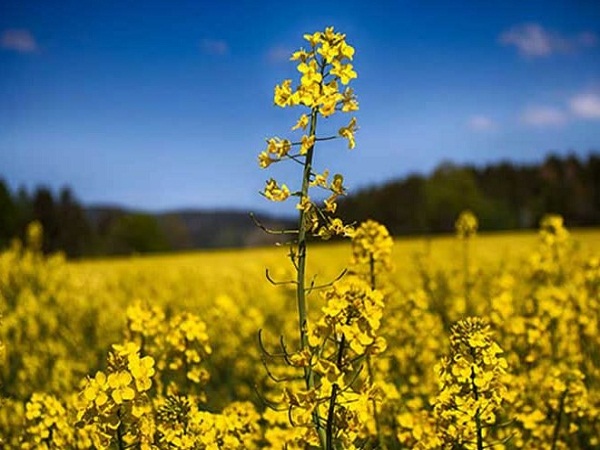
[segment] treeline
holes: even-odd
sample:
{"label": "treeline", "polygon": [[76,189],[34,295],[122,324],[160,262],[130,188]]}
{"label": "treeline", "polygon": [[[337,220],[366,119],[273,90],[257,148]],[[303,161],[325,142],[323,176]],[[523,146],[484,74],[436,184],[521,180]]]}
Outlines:
{"label": "treeline", "polygon": [[[537,227],[540,218],[547,213],[561,214],[569,227],[600,225],[600,155],[591,153],[586,159],[572,155],[565,157],[550,155],[541,164],[521,165],[505,162],[484,167],[462,166],[446,163],[439,165],[429,176],[413,175],[378,186],[358,191],[340,202],[338,212],[345,222],[359,222],[371,218],[385,224],[393,235],[452,232],[456,217],[463,209],[470,209],[478,216],[481,230],[500,230]],[[0,178],[0,248],[9,244],[12,238],[23,236],[28,223],[37,219],[44,228],[43,250],[47,253],[62,251],[70,257],[157,252],[200,248],[239,247],[267,244],[270,238],[250,220],[246,211],[177,211],[161,214],[150,214],[117,208],[86,208],[79,203],[69,188],[64,188],[55,194],[49,188],[39,187],[30,193],[22,187],[13,193]],[[260,217],[264,226],[274,229],[292,227],[294,222],[268,217]]]}
{"label": "treeline", "polygon": [[562,157],[550,154],[541,164],[521,165],[505,162],[490,165],[480,168],[473,166],[460,166],[449,163],[440,164],[429,176],[413,175],[378,186],[362,190],[344,199],[339,206],[339,214],[346,221],[361,221],[370,218],[385,224],[393,235],[447,232],[452,231],[457,214],[464,209],[470,209],[478,216],[481,230],[501,230],[537,227],[540,217],[549,212],[563,215],[568,226],[596,226],[600,224],[600,155],[592,153],[584,159],[573,155]]}
{"label": "treeline", "polygon": [[[121,255],[207,248],[243,247],[266,244],[273,241],[275,237],[267,235],[252,222],[247,212],[235,211],[208,211],[186,210],[157,214],[152,214],[115,207],[85,207],[79,203],[70,189],[65,187],[56,194],[46,187],[38,187],[32,193],[21,187],[14,194],[0,178],[0,249],[9,245],[14,237],[23,238],[28,224],[33,221],[40,221],[44,231],[43,250],[46,254],[61,251],[71,258],[107,255]],[[264,226],[271,228],[290,228],[290,222],[261,215],[260,219]]]}
{"label": "treeline", "polygon": [[20,188],[15,194],[11,193],[4,181],[0,179],[0,247],[6,247],[14,237],[23,237],[27,225],[34,220],[41,222],[44,228],[43,252],[48,253],[63,251],[70,256],[80,256],[87,252],[91,235],[91,229],[83,209],[69,188],[64,188],[56,195],[49,189],[41,187],[30,193],[24,188]]}
{"label": "treeline", "polygon": [[23,238],[28,224],[33,221],[39,221],[44,228],[43,250],[46,254],[61,251],[71,258],[93,255],[114,254],[167,250],[166,238],[159,226],[156,218],[147,214],[136,214],[113,210],[97,220],[91,217],[88,211],[82,206],[68,187],[63,188],[56,194],[46,187],[39,187],[30,193],[23,187],[12,194],[4,181],[0,179],[0,248],[9,245],[12,239],[16,237]]}

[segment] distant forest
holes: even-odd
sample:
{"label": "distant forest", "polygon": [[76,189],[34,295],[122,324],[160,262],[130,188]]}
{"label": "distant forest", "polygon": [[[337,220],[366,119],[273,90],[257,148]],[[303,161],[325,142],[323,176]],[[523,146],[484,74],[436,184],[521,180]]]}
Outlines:
{"label": "distant forest", "polygon": [[347,221],[361,221],[370,218],[385,224],[393,235],[449,232],[453,230],[454,222],[459,212],[468,208],[478,216],[481,230],[502,230],[536,228],[543,214],[550,213],[562,214],[568,227],[600,226],[600,153],[591,153],[586,159],[572,155],[561,157],[551,154],[540,164],[517,165],[510,162],[491,164],[481,168],[467,165],[460,166],[449,163],[442,163],[428,176],[414,175],[362,190],[344,199],[339,208],[339,215]]}
{"label": "distant forest", "polygon": [[[370,218],[385,224],[393,235],[442,233],[452,231],[454,222],[460,211],[470,209],[478,216],[481,230],[534,229],[545,212],[561,214],[569,227],[600,225],[600,154],[592,153],[586,158],[550,155],[540,164],[518,165],[507,161],[480,167],[442,163],[429,175],[412,175],[358,191],[340,201],[338,215],[348,222],[359,222]],[[44,229],[44,252],[63,251],[69,257],[157,252],[203,248],[239,247],[265,244],[272,241],[250,219],[244,211],[205,211],[191,210],[152,214],[108,207],[83,207],[69,188],[64,188],[56,195],[47,187],[38,187],[32,193],[21,187],[13,193],[0,178],[0,247],[7,246],[14,237],[22,237],[28,223],[34,220],[40,221]],[[269,228],[290,227],[290,220],[261,216],[260,221]]]}

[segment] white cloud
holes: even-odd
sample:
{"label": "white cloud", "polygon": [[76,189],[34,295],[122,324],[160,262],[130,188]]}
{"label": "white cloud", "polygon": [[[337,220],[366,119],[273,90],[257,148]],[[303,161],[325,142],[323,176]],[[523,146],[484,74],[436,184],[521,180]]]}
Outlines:
{"label": "white cloud", "polygon": [[292,51],[285,47],[280,45],[270,48],[267,52],[266,57],[268,61],[272,63],[276,63],[287,62],[292,55]]}
{"label": "white cloud", "polygon": [[520,119],[522,123],[536,127],[555,126],[559,126],[564,125],[567,121],[567,115],[561,110],[555,107],[539,106],[535,106],[526,108],[521,115]]}
{"label": "white cloud", "polygon": [[598,38],[593,32],[587,31],[582,32],[573,37],[566,37],[554,32],[551,32],[545,29],[540,25],[535,23],[527,23],[525,24],[517,25],[505,31],[499,36],[498,41],[504,45],[514,45],[522,56],[534,58],[535,57],[545,57],[557,53],[567,53],[587,47],[592,47],[598,44]]}
{"label": "white cloud", "polygon": [[488,117],[481,115],[476,115],[470,117],[467,122],[468,127],[473,130],[478,131],[490,131],[496,129],[496,124],[493,120]]}
{"label": "white cloud", "polygon": [[580,118],[587,119],[600,119],[600,95],[590,93],[585,94],[581,94],[571,98],[569,104],[572,114]]}
{"label": "white cloud", "polygon": [[219,56],[227,54],[229,51],[229,47],[226,41],[217,39],[203,39],[200,43],[200,47],[203,52],[211,55],[215,55]]}
{"label": "white cloud", "polygon": [[38,46],[34,37],[31,32],[25,29],[6,29],[0,38],[0,45],[3,49],[15,51],[21,53],[32,53],[38,51]]}

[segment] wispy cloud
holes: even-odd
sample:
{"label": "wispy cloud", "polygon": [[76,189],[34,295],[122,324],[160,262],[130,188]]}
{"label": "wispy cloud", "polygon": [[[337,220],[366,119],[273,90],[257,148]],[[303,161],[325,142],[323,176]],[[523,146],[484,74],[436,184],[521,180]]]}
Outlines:
{"label": "wispy cloud", "polygon": [[522,113],[519,120],[524,124],[537,127],[555,127],[564,125],[568,119],[567,114],[558,108],[546,106],[532,106],[526,108]]}
{"label": "wispy cloud", "polygon": [[572,114],[580,118],[587,119],[600,119],[600,95],[592,93],[585,93],[572,97],[569,102],[569,106]]}
{"label": "wispy cloud", "polygon": [[0,45],[3,49],[23,53],[35,53],[38,49],[37,42],[31,32],[25,29],[7,29],[2,34],[0,38]]}
{"label": "wispy cloud", "polygon": [[266,56],[267,61],[271,63],[278,63],[285,62],[289,61],[292,51],[284,46],[280,45],[272,47],[267,51]]}
{"label": "wispy cloud", "polygon": [[537,23],[528,23],[515,26],[505,31],[499,36],[498,40],[501,44],[515,46],[522,56],[533,58],[538,57],[546,57],[558,53],[567,53],[594,46],[598,44],[598,37],[592,31],[584,31],[574,36],[564,36],[558,33],[547,30]]}
{"label": "wispy cloud", "polygon": [[495,130],[497,127],[496,123],[490,118],[486,116],[482,115],[474,115],[469,118],[467,122],[467,126],[472,130],[476,131],[480,131],[482,132]]}
{"label": "wispy cloud", "polygon": [[227,42],[223,40],[217,39],[202,39],[200,42],[200,47],[203,52],[207,54],[220,56],[229,53],[229,46]]}

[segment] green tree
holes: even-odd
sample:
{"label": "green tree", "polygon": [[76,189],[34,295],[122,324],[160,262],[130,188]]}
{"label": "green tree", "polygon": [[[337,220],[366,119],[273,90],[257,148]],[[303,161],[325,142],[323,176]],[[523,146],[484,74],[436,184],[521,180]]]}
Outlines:
{"label": "green tree", "polygon": [[118,254],[145,253],[165,251],[169,249],[166,238],[156,218],[148,214],[138,213],[133,214],[127,214],[121,217],[114,223],[109,236],[109,252]]}
{"label": "green tree", "polygon": [[18,231],[18,210],[12,198],[10,191],[4,181],[0,179],[0,248],[4,247],[10,242],[11,238],[15,237]]}

